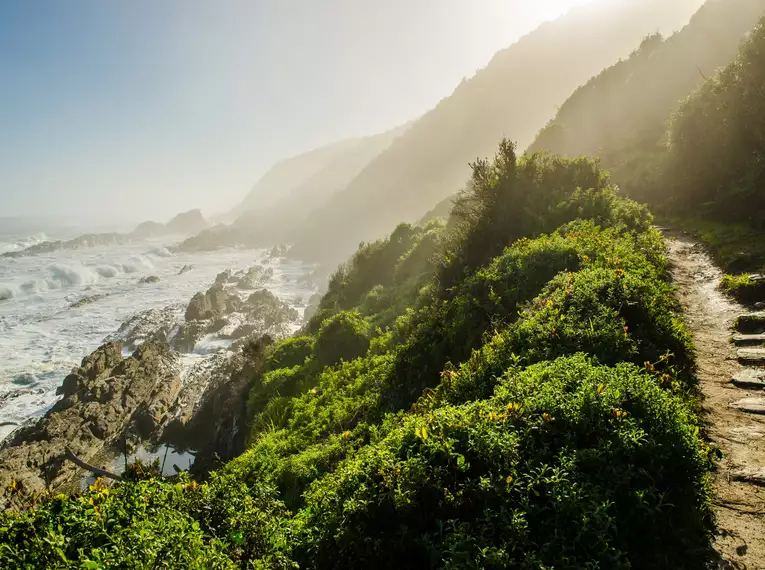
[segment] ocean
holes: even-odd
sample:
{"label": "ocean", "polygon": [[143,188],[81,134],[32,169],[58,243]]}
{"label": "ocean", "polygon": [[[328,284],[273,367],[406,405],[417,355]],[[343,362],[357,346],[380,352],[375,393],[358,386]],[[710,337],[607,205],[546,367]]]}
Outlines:
{"label": "ocean", "polygon": [[[63,378],[125,321],[140,311],[177,304],[178,317],[182,319],[183,309],[193,295],[210,287],[218,273],[227,269],[240,270],[259,264],[273,268],[273,275],[264,287],[302,313],[308,300],[317,291],[304,278],[313,270],[312,266],[284,258],[270,258],[268,250],[230,249],[212,252],[172,254],[169,248],[181,241],[177,237],[132,242],[115,246],[61,251],[40,255],[0,259],[0,439],[5,437],[26,420],[44,414],[58,399],[55,393]],[[78,233],[77,228],[41,229],[39,223],[25,225],[17,222],[0,227],[0,253],[19,250],[42,241],[75,237]],[[227,343],[218,342],[206,347],[204,341],[186,361],[204,358]],[[139,284],[140,279],[154,275],[161,279],[157,283]],[[75,308],[71,306],[86,298],[96,298]],[[186,264],[194,267],[190,272],[178,273]],[[295,322],[292,329],[297,329],[301,323]]]}

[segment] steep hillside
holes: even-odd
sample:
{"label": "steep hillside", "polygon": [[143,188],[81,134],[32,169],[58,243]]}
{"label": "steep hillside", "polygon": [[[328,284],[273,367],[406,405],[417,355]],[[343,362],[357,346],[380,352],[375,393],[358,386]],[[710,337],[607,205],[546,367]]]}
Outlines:
{"label": "steep hillside", "polygon": [[408,124],[377,135],[367,137],[346,145],[310,177],[290,188],[285,188],[272,204],[258,205],[250,200],[251,196],[245,202],[254,206],[249,211],[241,215],[233,224],[235,228],[243,230],[251,229],[255,233],[262,236],[266,234],[272,242],[281,241],[310,215],[311,210],[321,206],[336,193],[344,188],[376,157],[386,149],[409,128]]}
{"label": "steep hillside", "polygon": [[685,101],[673,117],[669,132],[669,151],[666,175],[670,186],[671,206],[675,211],[692,208],[727,222],[744,223],[758,230],[765,230],[765,219],[762,214],[765,207],[765,19],[763,19],[742,47],[738,57]]}
{"label": "steep hillside", "polygon": [[469,174],[469,163],[477,157],[491,153],[497,140],[506,134],[524,147],[555,113],[555,108],[579,85],[632,50],[646,34],[660,30],[670,30],[683,26],[702,0],[613,0],[586,4],[556,21],[545,24],[493,58],[487,67],[457,87],[453,94],[420,119],[393,145],[372,162],[347,187],[316,213],[295,237],[295,254],[306,258],[336,261],[349,255],[360,241],[377,238],[400,220],[416,220],[437,202],[461,188]]}
{"label": "steep hillside", "polygon": [[615,180],[634,197],[650,199],[651,177],[655,176],[656,158],[663,154],[667,121],[680,102],[715,73],[716,69],[727,64],[735,58],[741,41],[765,12],[765,0],[709,0],[692,18],[686,27],[666,40],[659,35],[649,35],[631,56],[606,70],[577,90],[563,105],[554,119],[544,128],[531,146],[531,150],[546,150],[570,156],[587,155],[599,156],[606,167],[612,171]]}
{"label": "steep hillside", "polygon": [[138,568],[162,566],[190,568],[418,569],[422,568],[692,570],[709,567],[711,524],[708,480],[713,454],[702,438],[694,402],[694,352],[667,279],[666,247],[646,208],[617,195],[596,161],[536,155],[517,158],[513,144],[502,142],[495,160],[478,162],[468,191],[458,199],[456,223],[450,230],[437,221],[421,228],[400,224],[387,239],[364,245],[333,277],[318,309],[300,336],[274,342],[266,336],[251,340],[242,348],[249,380],[249,449],[200,484],[184,473],[167,481],[143,464],[128,469],[125,480],[108,489],[100,480],[79,496],[27,493],[15,483],[5,489],[11,508],[0,514],[0,549],[9,568]]}
{"label": "steep hillside", "polygon": [[275,203],[284,196],[314,176],[325,167],[344,153],[356,148],[360,141],[359,139],[352,139],[331,144],[297,156],[278,162],[258,181],[250,192],[232,213],[232,217],[237,217],[251,210],[264,208]]}
{"label": "steep hillside", "polygon": [[[266,187],[271,194],[268,199],[258,202],[255,190],[230,214],[235,217],[230,224],[219,224],[188,239],[178,246],[179,251],[207,251],[230,246],[263,247],[285,242],[296,233],[311,213],[344,187],[377,156],[387,148],[403,133],[409,128],[408,124],[380,134],[353,141],[348,141],[279,163],[256,188],[259,192]],[[310,176],[305,177],[308,162],[314,170]],[[292,174],[288,173],[292,164],[299,172]],[[241,213],[247,207],[252,208]]]}

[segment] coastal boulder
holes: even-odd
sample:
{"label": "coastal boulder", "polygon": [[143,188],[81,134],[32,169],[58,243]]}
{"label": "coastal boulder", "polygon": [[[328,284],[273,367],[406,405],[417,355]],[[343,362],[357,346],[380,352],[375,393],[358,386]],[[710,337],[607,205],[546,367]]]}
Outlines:
{"label": "coastal boulder", "polygon": [[186,310],[185,315],[186,321],[206,320],[222,316],[226,311],[229,296],[221,284],[216,284],[204,293],[199,292],[193,296]]}

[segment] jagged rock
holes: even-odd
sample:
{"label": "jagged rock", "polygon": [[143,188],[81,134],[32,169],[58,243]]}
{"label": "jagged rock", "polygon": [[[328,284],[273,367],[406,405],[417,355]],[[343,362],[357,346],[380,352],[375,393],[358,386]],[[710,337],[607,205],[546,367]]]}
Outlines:
{"label": "jagged rock", "polygon": [[194,269],[194,265],[187,264],[182,267],[179,272],[179,275],[182,275],[191,271]]}
{"label": "jagged rock", "polygon": [[182,305],[170,305],[162,308],[143,311],[135,315],[122,324],[117,332],[107,336],[104,342],[117,341],[123,342],[129,350],[133,350],[141,344],[149,340],[156,340],[168,342],[171,338],[181,317]]}
{"label": "jagged rock", "polygon": [[212,319],[221,316],[226,312],[227,304],[229,297],[222,285],[216,283],[205,293],[197,293],[191,300],[185,312],[185,317],[187,321],[191,321]]}
{"label": "jagged rock", "polygon": [[255,289],[267,283],[273,276],[273,269],[260,266],[255,266],[250,268],[240,276],[236,282],[236,287],[242,289]]}
{"label": "jagged rock", "polygon": [[58,392],[64,396],[39,422],[18,430],[0,447],[0,485],[5,486],[12,479],[20,480],[27,489],[38,490],[44,487],[47,480],[54,489],[71,483],[78,470],[64,459],[67,445],[84,461],[91,462],[110,445],[130,431],[136,431],[145,436],[161,427],[169,418],[169,412],[177,398],[181,388],[178,357],[165,343],[153,342],[145,343],[127,358],[122,358],[122,344],[114,342],[104,345],[82,360],[82,365],[66,378]]}
{"label": "jagged rock", "polygon": [[106,295],[102,294],[95,294],[97,295],[87,296],[82,298],[75,302],[70,305],[69,309],[74,309],[79,308],[88,304],[90,304],[106,297]]}
{"label": "jagged rock", "polygon": [[250,336],[259,331],[257,325],[250,323],[239,325],[239,326],[230,333],[223,337],[230,340],[238,340]]}
{"label": "jagged rock", "polygon": [[217,285],[224,285],[230,282],[233,274],[231,270],[225,270],[217,275],[214,284]]}
{"label": "jagged rock", "polygon": [[765,414],[765,398],[759,397],[749,397],[740,400],[729,405],[732,407],[748,413],[756,414],[760,415]]}
{"label": "jagged rock", "polygon": [[181,325],[177,333],[172,340],[172,345],[173,349],[183,353],[192,353],[198,341],[207,334],[207,329],[210,323],[209,321],[192,321]]}
{"label": "jagged rock", "polygon": [[202,393],[195,392],[203,383],[190,381],[191,389],[182,394],[176,417],[165,429],[162,439],[179,448],[193,448],[198,451],[191,471],[203,475],[219,465],[221,461],[227,461],[240,454],[244,449],[247,434],[246,425],[247,420],[246,405],[250,379],[262,366],[265,350],[273,341],[268,335],[244,342],[240,353],[233,356],[216,355],[213,360],[207,361],[189,374],[209,379]]}
{"label": "jagged rock", "polygon": [[160,278],[157,276],[149,276],[143,278],[139,280],[139,284],[154,284],[160,282]]}

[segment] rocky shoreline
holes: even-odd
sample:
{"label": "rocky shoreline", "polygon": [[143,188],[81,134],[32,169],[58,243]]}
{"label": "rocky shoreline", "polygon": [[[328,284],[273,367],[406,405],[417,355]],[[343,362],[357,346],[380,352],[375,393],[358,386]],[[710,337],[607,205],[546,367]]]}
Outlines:
{"label": "rocky shoreline", "polygon": [[[248,381],[272,338],[287,334],[300,320],[300,312],[262,287],[273,275],[272,269],[259,265],[238,272],[226,271],[218,275],[213,285],[206,291],[195,294],[186,306],[178,304],[136,313],[65,377],[57,391],[62,397],[40,420],[17,429],[0,446],[0,488],[7,488],[13,481],[31,491],[51,490],[76,491],[88,473],[67,459],[72,455],[91,465],[106,466],[126,450],[145,444],[150,448],[164,443],[180,450],[192,450],[197,457],[192,470],[201,474],[239,453],[244,446]],[[293,304],[302,305],[302,300],[293,300]]]}

